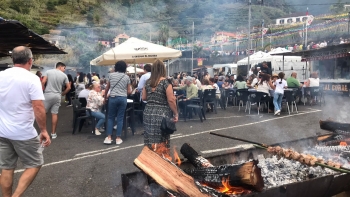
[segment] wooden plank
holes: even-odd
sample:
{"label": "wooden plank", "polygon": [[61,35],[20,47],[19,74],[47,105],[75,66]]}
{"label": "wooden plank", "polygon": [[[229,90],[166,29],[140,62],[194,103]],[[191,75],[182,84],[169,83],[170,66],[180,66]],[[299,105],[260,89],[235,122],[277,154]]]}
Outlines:
{"label": "wooden plank", "polygon": [[184,173],[181,169],[165,160],[146,146],[145,146],[142,151],[140,155],[134,160],[134,164],[155,180],[159,184],[168,190],[173,191],[181,195],[191,197],[208,197],[211,195],[207,194],[201,193],[196,185],[195,186],[194,180],[192,177]]}

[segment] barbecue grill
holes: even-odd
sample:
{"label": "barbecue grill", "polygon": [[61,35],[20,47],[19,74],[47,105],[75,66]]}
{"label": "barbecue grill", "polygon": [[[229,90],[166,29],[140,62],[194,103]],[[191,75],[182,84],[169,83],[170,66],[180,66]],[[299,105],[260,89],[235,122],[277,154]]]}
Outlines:
{"label": "barbecue grill", "polygon": [[[240,196],[255,197],[273,197],[277,196],[296,197],[310,196],[315,197],[326,197],[335,195],[345,191],[350,191],[350,174],[344,174],[333,171],[331,173],[329,169],[322,168],[325,172],[325,173],[317,177],[307,177],[303,180],[292,183],[285,184],[277,186],[265,185],[265,189],[261,192],[253,192],[249,194],[242,195]],[[125,197],[132,197],[136,196],[145,197],[158,196],[156,197],[171,196],[168,192],[143,172],[142,171],[132,172],[133,173],[121,174],[123,191]],[[272,159],[279,160],[265,150],[257,148],[250,148],[246,149],[242,148],[241,149],[235,150],[228,153],[207,157],[210,163],[216,166],[231,164],[241,161],[258,160],[262,160],[264,158],[268,160]],[[294,141],[290,141],[271,145],[273,146],[279,146],[287,148],[292,148],[296,151],[303,152],[302,147],[317,147],[317,137],[311,137]],[[194,169],[194,166],[189,162],[185,160],[179,167],[184,170]],[[321,168],[317,169],[316,167],[309,167],[316,171],[321,169]],[[229,195],[221,194],[217,196],[231,196]]]}

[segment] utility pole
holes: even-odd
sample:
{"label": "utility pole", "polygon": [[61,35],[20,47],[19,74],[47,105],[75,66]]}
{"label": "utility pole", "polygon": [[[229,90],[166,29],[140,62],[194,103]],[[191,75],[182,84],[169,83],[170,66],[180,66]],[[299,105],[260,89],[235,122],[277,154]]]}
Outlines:
{"label": "utility pole", "polygon": [[262,37],[262,50],[264,47],[264,19],[262,19],[262,27],[261,31]]}
{"label": "utility pole", "polygon": [[350,11],[348,14],[348,34],[350,34]]}
{"label": "utility pole", "polygon": [[150,43],[152,39],[151,30],[151,26],[150,29],[150,41],[149,41]]}
{"label": "utility pole", "polygon": [[[305,45],[307,48],[308,44],[307,46],[308,34],[308,23],[307,25],[308,21],[306,19],[306,28],[305,32],[306,30],[305,37]],[[311,47],[310,46],[310,48],[311,48]]]}
{"label": "utility pole", "polygon": [[[249,0],[249,5],[248,3],[249,8],[248,21],[248,49],[250,45],[250,48],[251,46],[251,34],[250,36],[251,32],[251,0]],[[251,48],[248,51],[248,58],[247,73],[247,78],[249,73],[250,57],[250,50]]]}
{"label": "utility pole", "polygon": [[191,71],[191,75],[193,75],[193,57],[194,59],[193,55],[194,49],[193,51],[194,47],[194,22],[193,20],[192,31],[192,62],[191,66],[192,64],[191,69],[192,67]]}

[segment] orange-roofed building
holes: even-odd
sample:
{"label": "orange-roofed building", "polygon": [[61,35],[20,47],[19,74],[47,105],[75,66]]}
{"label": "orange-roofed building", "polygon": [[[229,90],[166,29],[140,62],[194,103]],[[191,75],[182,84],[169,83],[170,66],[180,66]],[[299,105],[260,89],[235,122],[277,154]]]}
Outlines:
{"label": "orange-roofed building", "polygon": [[124,33],[122,34],[120,34],[114,38],[114,42],[112,42],[116,45],[114,46],[117,46],[130,38],[131,37]]}
{"label": "orange-roofed building", "polygon": [[214,36],[211,39],[211,41],[213,44],[218,43],[223,43],[233,39],[236,39],[237,35],[237,34],[229,32],[219,31],[221,32],[215,32]]}

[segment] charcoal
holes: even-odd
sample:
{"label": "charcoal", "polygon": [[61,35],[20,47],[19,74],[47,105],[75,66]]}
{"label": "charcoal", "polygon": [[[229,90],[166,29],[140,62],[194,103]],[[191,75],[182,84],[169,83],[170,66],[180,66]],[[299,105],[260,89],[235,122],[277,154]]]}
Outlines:
{"label": "charcoal", "polygon": [[265,186],[266,189],[296,182],[303,181],[313,178],[327,175],[334,174],[335,171],[328,169],[324,169],[319,166],[308,166],[303,164],[298,161],[290,160],[283,158],[278,159],[276,155],[270,158],[266,158],[262,155],[258,155],[259,161],[258,167],[261,168],[261,173],[264,180]]}

